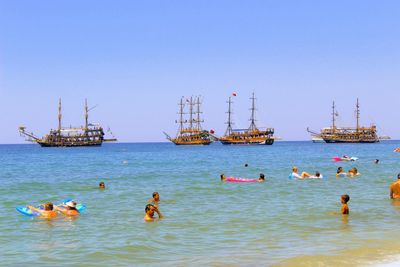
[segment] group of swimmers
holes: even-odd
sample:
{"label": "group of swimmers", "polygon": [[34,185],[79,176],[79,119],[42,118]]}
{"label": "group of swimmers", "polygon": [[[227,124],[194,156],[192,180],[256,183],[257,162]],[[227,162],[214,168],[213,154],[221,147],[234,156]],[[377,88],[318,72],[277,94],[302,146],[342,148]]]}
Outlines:
{"label": "group of swimmers", "polygon": [[72,201],[69,201],[64,204],[59,205],[55,205],[51,202],[48,202],[42,205],[44,209],[34,207],[32,206],[28,206],[28,208],[39,213],[41,218],[53,218],[57,216],[58,215],[57,211],[67,216],[75,216],[79,215],[79,212],[76,207],[77,203],[76,202],[71,200]]}
{"label": "group of swimmers", "polygon": [[359,173],[357,168],[355,167],[354,167],[347,172],[344,171],[342,167],[338,167],[336,174],[336,177],[342,177],[346,176],[353,177],[359,176],[362,174],[360,173]]}

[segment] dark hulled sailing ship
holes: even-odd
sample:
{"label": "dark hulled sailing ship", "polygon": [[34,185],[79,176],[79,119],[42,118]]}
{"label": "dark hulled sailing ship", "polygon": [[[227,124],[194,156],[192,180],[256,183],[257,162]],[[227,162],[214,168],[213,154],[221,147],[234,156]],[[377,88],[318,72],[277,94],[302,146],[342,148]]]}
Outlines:
{"label": "dark hulled sailing ship", "polygon": [[85,100],[85,125],[81,127],[72,127],[66,128],[62,126],[61,99],[59,99],[58,116],[58,128],[50,130],[49,134],[47,134],[41,138],[37,137],[33,133],[29,133],[26,131],[26,127],[22,126],[18,128],[21,135],[27,137],[27,140],[32,142],[37,143],[43,147],[68,147],[91,146],[101,146],[103,142],[116,141],[116,138],[106,139],[104,137],[104,131],[101,125],[88,122],[88,114],[90,110],[87,104],[87,100]]}
{"label": "dark hulled sailing ship", "polygon": [[360,126],[360,115],[359,102],[357,98],[356,109],[356,127],[337,127],[335,118],[338,114],[335,109],[335,102],[333,102],[332,109],[332,123],[331,127],[321,129],[320,133],[318,133],[311,131],[307,127],[307,131],[315,138],[321,138],[327,143],[374,143],[379,142],[379,138],[377,134],[377,130],[376,125],[373,124],[369,127]]}
{"label": "dark hulled sailing ship", "polygon": [[253,93],[251,98],[252,102],[250,122],[249,128],[245,129],[233,129],[232,114],[232,110],[231,108],[232,104],[232,100],[229,96],[228,103],[228,115],[227,128],[224,136],[220,137],[219,140],[222,144],[227,145],[272,145],[274,142],[274,138],[273,136],[274,132],[274,128],[268,128],[264,130],[260,130],[256,125],[255,113],[256,111],[255,102],[256,98],[255,98]]}
{"label": "dark hulled sailing ship", "polygon": [[[201,104],[200,97],[195,97],[194,100],[192,96],[189,100],[182,97],[179,104],[180,108],[178,113],[180,119],[175,122],[179,124],[179,126],[177,134],[175,138],[170,137],[167,133],[164,132],[168,140],[172,142],[177,145],[208,145],[214,141],[215,137],[208,130],[203,130],[201,124],[201,123],[205,121],[200,118],[201,110]],[[189,117],[185,117],[186,114]]]}

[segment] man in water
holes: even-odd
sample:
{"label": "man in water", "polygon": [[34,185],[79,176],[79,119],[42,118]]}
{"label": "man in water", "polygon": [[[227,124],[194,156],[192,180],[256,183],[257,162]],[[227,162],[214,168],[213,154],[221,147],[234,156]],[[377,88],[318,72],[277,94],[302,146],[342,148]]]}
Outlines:
{"label": "man in water", "polygon": [[[146,222],[150,222],[161,219],[163,217],[161,213],[158,209],[158,207],[152,204],[147,204],[145,208],[145,214],[144,219]],[[156,212],[158,216],[158,218],[154,218],[154,213]]]}
{"label": "man in water", "polygon": [[395,182],[391,184],[390,189],[390,198],[393,199],[400,199],[400,172],[397,176],[398,180]]}
{"label": "man in water", "polygon": [[261,172],[258,180],[258,182],[265,182],[265,175],[262,173]]}
{"label": "man in water", "polygon": [[105,189],[105,183],[104,182],[100,182],[99,185],[100,190],[101,189]]}
{"label": "man in water", "polygon": [[160,200],[160,196],[158,192],[153,192],[152,196],[153,198],[149,200],[149,203],[154,205],[157,206],[158,206],[158,204]]}
{"label": "man in water", "polygon": [[39,209],[32,206],[28,206],[28,208],[37,212],[40,213],[41,216],[39,217],[46,218],[53,218],[57,216],[56,210],[55,212],[53,209],[53,203],[49,202],[48,202],[44,204],[44,209]]}

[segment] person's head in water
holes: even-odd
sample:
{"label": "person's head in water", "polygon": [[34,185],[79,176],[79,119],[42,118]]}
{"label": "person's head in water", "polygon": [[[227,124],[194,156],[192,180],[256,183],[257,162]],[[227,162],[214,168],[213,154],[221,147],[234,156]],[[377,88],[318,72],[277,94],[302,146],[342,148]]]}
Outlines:
{"label": "person's head in water", "polygon": [[226,179],[225,175],[223,174],[220,175],[221,181],[225,181]]}
{"label": "person's head in water", "polygon": [[66,203],[65,202],[65,206],[66,206],[68,210],[77,210],[76,207],[77,203],[74,201],[70,201]]}
{"label": "person's head in water", "polygon": [[342,195],[341,198],[341,203],[343,204],[347,204],[350,199],[349,195],[345,194],[346,195]]}
{"label": "person's head in water", "polygon": [[244,167],[248,167],[248,166],[247,162],[244,166]]}
{"label": "person's head in water", "polygon": [[105,189],[105,183],[104,182],[100,182],[99,184],[99,188],[104,189]]}
{"label": "person's head in water", "polygon": [[400,181],[400,172],[397,176],[397,177]]}
{"label": "person's head in water", "polygon": [[156,207],[152,204],[147,204],[145,208],[145,213],[151,217],[155,216],[154,215],[154,211],[155,213]]}
{"label": "person's head in water", "polygon": [[160,200],[160,196],[158,192],[153,192],[152,197],[153,195],[153,200],[157,202]]}
{"label": "person's head in water", "polygon": [[320,172],[317,171],[315,174],[316,177],[320,178],[321,175]]}
{"label": "person's head in water", "polygon": [[292,172],[297,173],[298,172],[298,168],[295,166],[292,167]]}
{"label": "person's head in water", "polygon": [[44,210],[48,211],[52,211],[53,209],[53,203],[52,202],[48,202],[44,204]]}
{"label": "person's head in water", "polygon": [[260,173],[258,181],[260,182],[264,182],[265,180],[265,175],[262,173]]}
{"label": "person's head in water", "polygon": [[379,159],[375,159],[374,163],[377,164],[379,163]]}
{"label": "person's head in water", "polygon": [[337,172],[338,173],[339,173],[343,172],[343,168],[342,167],[338,167]]}

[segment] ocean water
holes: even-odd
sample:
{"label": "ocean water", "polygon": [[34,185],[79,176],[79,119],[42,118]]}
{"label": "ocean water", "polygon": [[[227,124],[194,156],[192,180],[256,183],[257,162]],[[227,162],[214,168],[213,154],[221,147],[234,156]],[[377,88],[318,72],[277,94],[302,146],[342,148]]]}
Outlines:
{"label": "ocean water", "polygon": [[[157,265],[172,266],[358,266],[386,264],[400,253],[400,203],[389,200],[389,187],[400,171],[400,154],[392,152],[400,142],[388,141],[377,144],[314,144],[310,142],[277,142],[271,146],[225,146],[218,144],[207,146],[176,146],[166,143],[126,144],[109,144],[96,148],[42,148],[36,145],[0,145],[0,266],[152,266]],[[38,204],[49,201],[58,203],[67,198],[72,198],[87,205],[87,211],[76,219],[61,216],[53,221],[24,216],[15,210],[16,205]],[[160,210],[166,217],[161,221],[150,223],[143,222],[144,208],[154,190],[161,194]],[[298,166],[300,171],[321,172],[326,180],[288,180],[292,165]],[[266,183],[220,183],[219,175],[257,178],[262,171],[267,177]],[[362,175],[356,178],[335,178],[337,166],[349,169],[356,166]],[[350,214],[347,218],[333,213],[340,212],[340,198],[342,194],[350,194]],[[331,157],[345,155],[360,157],[358,161],[334,163]],[[107,188],[102,191],[97,188],[100,181],[104,181]],[[381,160],[379,164],[372,163],[377,158]]]}

